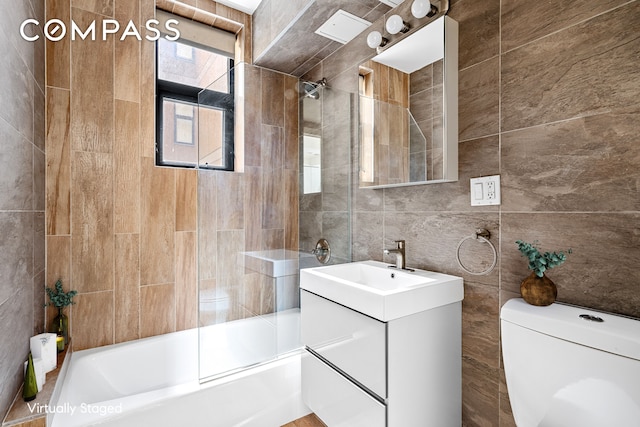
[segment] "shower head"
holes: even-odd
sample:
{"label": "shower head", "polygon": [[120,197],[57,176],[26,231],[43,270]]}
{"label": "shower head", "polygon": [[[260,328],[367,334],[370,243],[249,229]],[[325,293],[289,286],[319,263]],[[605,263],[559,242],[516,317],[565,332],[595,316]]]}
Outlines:
{"label": "shower head", "polygon": [[327,82],[326,78],[322,78],[316,82],[302,82],[302,88],[304,93],[304,97],[314,99],[318,100],[320,96],[319,87],[326,87]]}

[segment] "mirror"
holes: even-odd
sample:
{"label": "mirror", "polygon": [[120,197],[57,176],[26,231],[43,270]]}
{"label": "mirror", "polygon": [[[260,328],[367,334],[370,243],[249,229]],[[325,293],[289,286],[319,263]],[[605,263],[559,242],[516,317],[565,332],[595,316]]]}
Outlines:
{"label": "mirror", "polygon": [[457,181],[458,175],[458,23],[447,16],[442,16],[360,65],[359,76],[360,108],[359,112],[360,132],[359,150],[360,160],[359,170],[360,188],[380,188]]}
{"label": "mirror", "polygon": [[316,83],[306,82],[301,82],[300,87],[301,100],[300,119],[302,150],[302,185],[303,194],[313,194],[322,193],[322,101],[323,87]]}

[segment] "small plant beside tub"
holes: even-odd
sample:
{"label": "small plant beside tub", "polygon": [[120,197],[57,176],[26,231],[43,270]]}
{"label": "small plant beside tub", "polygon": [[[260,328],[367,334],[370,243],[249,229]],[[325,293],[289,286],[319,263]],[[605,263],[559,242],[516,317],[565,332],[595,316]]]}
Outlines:
{"label": "small plant beside tub", "polygon": [[58,279],[54,285],[54,289],[46,287],[46,292],[50,300],[51,301],[44,306],[48,306],[52,305],[58,309],[58,315],[53,320],[49,331],[57,334],[57,346],[58,352],[62,352],[69,341],[68,332],[68,317],[63,313],[64,308],[75,303],[73,299],[77,294],[77,290],[71,290],[68,292],[64,292],[61,279]]}

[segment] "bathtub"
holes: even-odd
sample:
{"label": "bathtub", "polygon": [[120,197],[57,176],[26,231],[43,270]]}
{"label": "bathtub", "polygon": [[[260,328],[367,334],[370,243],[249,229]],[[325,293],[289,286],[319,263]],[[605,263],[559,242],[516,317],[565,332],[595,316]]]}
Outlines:
{"label": "bathtub", "polygon": [[[74,352],[71,356],[62,382],[56,385],[52,406],[47,412],[47,425],[52,427],[101,426],[171,426],[182,425],[214,427],[250,426],[263,427],[280,426],[311,412],[302,401],[300,379],[300,350],[294,350],[283,356],[275,357],[279,347],[292,345],[283,341],[288,334],[277,332],[287,328],[295,329],[299,320],[299,310],[295,309],[273,315],[262,316],[201,328],[184,331],[93,349]],[[211,374],[214,365],[219,362],[218,373],[231,369],[233,365],[223,365],[239,357],[246,364],[256,363],[256,366],[221,375],[213,380],[201,383],[200,378]],[[205,373],[199,371],[199,346],[208,352],[201,365]],[[275,341],[265,340],[265,336],[274,337]],[[251,351],[247,351],[247,343],[252,343]],[[269,363],[259,363],[271,358]]]}

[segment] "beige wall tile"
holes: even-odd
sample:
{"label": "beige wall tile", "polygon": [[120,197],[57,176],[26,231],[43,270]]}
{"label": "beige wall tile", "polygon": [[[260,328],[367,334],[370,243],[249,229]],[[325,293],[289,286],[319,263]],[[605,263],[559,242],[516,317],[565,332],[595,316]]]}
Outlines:
{"label": "beige wall tile", "polygon": [[462,141],[499,133],[499,104],[500,62],[498,58],[494,58],[468,68],[459,72],[459,139]]}
{"label": "beige wall tile", "polygon": [[263,229],[262,246],[262,250],[269,250],[282,249],[284,246],[284,229]]}
{"label": "beige wall tile", "polygon": [[113,219],[113,158],[111,154],[75,152],[72,157],[72,212],[71,216],[72,232],[72,274],[75,288],[82,293],[113,289],[114,236]]}
{"label": "beige wall tile", "polygon": [[380,231],[383,229],[383,214],[380,212],[354,212],[352,220],[354,240],[352,258],[354,261],[375,260],[382,261],[384,245],[383,246],[384,236]]}
{"label": "beige wall tile", "polygon": [[282,74],[263,69],[262,70],[262,124],[284,127],[284,78]]}
{"label": "beige wall tile", "polygon": [[[60,226],[60,208],[47,207],[48,233],[66,234],[61,241],[50,241],[47,256],[48,274],[66,270],[65,277],[74,277],[73,288],[80,290],[87,305],[75,315],[95,324],[109,323],[94,336],[88,329],[80,329],[78,349],[196,326],[195,261],[196,239],[200,237],[198,249],[207,261],[199,264],[201,277],[206,283],[222,281],[215,294],[224,296],[234,307],[228,312],[215,314],[214,321],[243,317],[247,313],[240,307],[244,269],[237,259],[237,254],[245,249],[245,178],[238,174],[196,172],[155,167],[154,43],[145,41],[126,44],[113,37],[107,42],[77,42],[69,59],[70,45],[49,59],[48,84],[71,88],[70,92],[49,89],[48,101],[55,116],[48,117],[47,147],[58,149],[48,159],[48,171],[56,176],[56,187],[48,189],[57,203],[65,203],[60,181],[69,182],[67,200],[74,199],[67,209],[68,226]],[[81,25],[113,15],[122,20],[148,18],[154,14],[153,0],[119,2],[95,0],[72,0],[60,2],[52,0],[49,5],[70,15],[70,2],[74,6],[72,18]],[[261,99],[258,95],[258,102],[248,120],[257,126],[251,153],[257,164],[261,164]],[[261,201],[257,206],[258,249],[262,247]],[[269,245],[283,240],[283,230],[270,230]],[[287,122],[293,153],[296,116]],[[107,299],[111,301],[103,310],[86,309]],[[288,107],[293,112],[297,107],[297,100],[290,96]],[[253,185],[262,198],[261,176]],[[219,229],[239,230],[222,234],[224,241],[219,241]],[[297,168],[296,154],[291,154],[290,167]],[[59,109],[60,99],[74,105]],[[165,320],[157,324],[158,306]],[[67,141],[66,145],[54,145],[52,141]],[[225,253],[217,259],[218,245]],[[198,213],[198,197],[203,202]],[[240,14],[245,23],[250,17]],[[241,43],[250,43],[249,36]],[[292,86],[297,79],[289,78]],[[252,68],[260,76],[260,69]]]}
{"label": "beige wall tile", "polygon": [[501,7],[502,37],[502,48],[503,52],[513,49],[535,40],[571,26],[626,3],[624,0],[575,0],[571,2],[554,4],[554,13],[550,16],[548,7],[538,2],[521,2],[514,0],[504,0]]}
{"label": "beige wall tile", "polygon": [[83,10],[88,11],[107,16],[113,16],[114,10],[114,0],[71,0],[71,4],[74,8],[78,8]]}
{"label": "beige wall tile", "polygon": [[[71,150],[109,153],[112,152],[114,130],[113,99],[114,37],[112,36],[107,42],[103,42],[98,36],[95,41],[86,40],[74,43],[71,59],[72,64],[71,83],[72,96],[71,101]],[[101,22],[102,16],[74,8],[72,11],[73,19],[80,28],[86,28],[94,21]]]}
{"label": "beige wall tile", "polygon": [[[115,62],[114,79],[114,94],[116,99],[138,102],[140,101],[140,74],[141,52],[141,45],[148,42],[140,42],[134,36],[129,36],[124,40],[120,41],[118,38],[115,42],[115,51],[114,58]],[[121,34],[131,19],[139,28],[141,23],[140,18],[140,7],[139,0],[131,0],[127,1],[117,1],[115,4],[115,16],[121,27]]]}
{"label": "beige wall tile", "polygon": [[[468,0],[453,1],[449,15],[460,22],[460,152],[459,181],[455,183],[380,190],[354,190],[351,224],[353,231],[352,259],[385,259],[381,250],[397,238],[408,238],[408,261],[423,267],[464,276],[466,296],[463,305],[463,425],[514,426],[499,358],[498,311],[505,299],[519,296],[519,284],[528,271],[513,242],[518,238],[539,239],[544,249],[575,249],[566,264],[550,272],[559,289],[559,300],[638,317],[638,281],[630,267],[638,257],[636,243],[638,212],[636,186],[639,159],[636,152],[638,81],[638,2],[581,0],[557,7],[562,13],[541,21],[539,17],[548,12],[543,5],[510,0],[479,3]],[[463,275],[454,259],[457,243],[479,226],[489,228],[500,255],[497,268],[487,278]],[[470,207],[468,178],[501,173],[503,181],[503,204],[499,207]],[[301,247],[328,224],[339,230],[339,215],[315,213],[323,206],[310,197],[301,197],[300,227]],[[357,41],[337,51],[313,70],[315,77],[328,76],[332,88],[360,60]],[[487,246],[466,246],[462,247],[464,260],[478,267],[491,262]]]}
{"label": "beige wall tile", "polygon": [[[202,8],[198,8],[198,9],[194,11],[194,13],[193,20],[199,22],[204,23],[202,24],[213,26],[216,20],[216,16],[215,15],[202,10]],[[209,3],[214,4],[211,2],[206,2]]]}
{"label": "beige wall tile", "polygon": [[143,286],[140,288],[141,298],[140,303],[141,311],[140,318],[141,338],[169,333],[175,331],[176,316],[175,291],[175,286],[171,284]]}
{"label": "beige wall tile", "polygon": [[141,52],[140,67],[140,121],[141,125],[140,134],[140,154],[145,157],[155,158],[155,43],[147,41],[143,41],[140,46]]}
{"label": "beige wall tile", "polygon": [[120,22],[121,28],[122,32],[127,24],[131,19],[137,26],[144,25],[146,23],[140,20],[141,12],[141,3],[147,3],[149,0],[137,0],[119,1],[111,0],[115,3],[113,4],[114,12],[114,17]]}
{"label": "beige wall tile", "polygon": [[507,133],[502,136],[502,147],[501,154],[502,172],[503,210],[515,211],[640,211],[640,189],[631,183],[640,181],[640,145],[636,143],[638,139],[637,126],[640,121],[640,108],[626,110],[549,124]]}
{"label": "beige wall tile", "polygon": [[[456,260],[456,248],[462,239],[471,235],[478,228],[486,228],[493,236],[491,240],[500,254],[500,249],[498,241],[500,227],[498,213],[484,212],[460,213],[452,212],[387,212],[384,216],[384,224],[385,248],[393,246],[393,240],[406,239],[406,248],[407,265],[429,270],[434,270],[463,277],[466,283],[475,283],[499,287],[499,270],[497,269],[485,276],[473,276],[466,273],[460,268]],[[465,260],[473,261],[477,271],[482,271],[490,266],[493,260],[492,250],[487,246],[478,243],[473,245],[468,245],[466,250],[471,253],[460,253]],[[385,256],[383,260],[387,262],[395,262],[395,257]]]}
{"label": "beige wall tile", "polygon": [[176,232],[176,239],[176,330],[182,330],[197,327],[198,302],[197,265],[197,236],[195,232]]}
{"label": "beige wall tile", "polygon": [[35,275],[33,279],[33,335],[37,335],[46,331],[49,325],[49,324],[46,320],[46,309],[44,306],[48,299],[45,292],[46,276],[46,272],[43,270]]}
{"label": "beige wall tile", "polygon": [[[194,0],[181,0],[178,2],[174,2],[173,13],[192,20],[195,14],[195,10],[194,8],[196,1]],[[186,7],[190,5],[192,7]]]}
{"label": "beige wall tile", "polygon": [[[160,9],[160,4],[163,0],[140,0],[140,17],[141,23],[143,23],[150,19],[153,19],[155,16],[156,4],[157,2]],[[149,43],[152,44],[154,43]]]}
{"label": "beige wall tile", "polygon": [[114,343],[114,294],[112,290],[103,292],[81,293],[74,298],[75,303],[72,308],[70,319],[70,333],[72,346],[75,351],[107,345]]}
{"label": "beige wall tile", "polygon": [[[500,0],[489,0],[482,2],[478,2],[471,0],[458,1],[457,7],[452,8],[449,16],[459,23],[459,68],[462,69],[495,56],[499,54],[500,44]],[[548,21],[546,20],[537,22],[540,23]]]}
{"label": "beige wall tile", "polygon": [[499,369],[490,367],[479,362],[474,358],[463,358],[462,363],[462,424],[472,426],[496,426],[499,422],[499,409],[497,399],[499,391]]}
{"label": "beige wall tile", "polygon": [[52,235],[58,234],[63,235],[70,233],[70,202],[71,172],[69,128],[70,114],[70,91],[50,87],[47,91],[47,114],[46,137],[47,141],[46,160],[46,200],[47,222],[47,234]]}
{"label": "beige wall tile", "polygon": [[237,55],[237,62],[244,62],[249,64],[253,63],[253,48],[252,50],[253,42],[253,27],[252,16],[246,15],[244,18],[244,25],[243,29],[238,32],[238,45],[242,48],[239,55]]}
{"label": "beige wall tile", "polygon": [[22,422],[18,424],[14,424],[15,427],[46,427],[46,416],[41,416],[43,417],[38,418],[28,421]]}
{"label": "beige wall tile", "polygon": [[237,10],[227,6],[221,3],[216,3],[216,14],[224,18],[226,18],[235,22],[242,23],[244,22],[246,14]]}
{"label": "beige wall tile", "polygon": [[243,308],[254,315],[260,314],[261,308],[261,285],[264,275],[252,272],[244,276],[244,293]]}
{"label": "beige wall tile", "polygon": [[640,212],[625,213],[503,213],[502,218],[502,289],[518,293],[520,283],[528,274],[527,266],[514,242],[519,239],[531,242],[538,240],[542,250],[554,251],[572,249],[573,253],[569,255],[565,263],[549,272],[548,276],[558,286],[558,300],[574,304],[636,317],[640,317],[640,298],[638,272],[635,266],[640,254],[640,243],[635,236],[640,224]]}
{"label": "beige wall tile", "polygon": [[244,216],[245,220],[245,248],[248,252],[262,249],[262,206],[263,202],[262,181],[262,169],[257,167],[247,167],[245,171],[246,182],[244,207],[245,206]]}
{"label": "beige wall tile", "polygon": [[244,270],[244,264],[241,254],[244,250],[244,231],[238,230],[230,230],[226,231],[217,231],[217,271],[216,286],[217,292],[224,292],[230,300],[230,304],[233,306],[240,304],[243,300],[241,291],[242,289]]}
{"label": "beige wall tile", "polygon": [[262,212],[262,229],[283,229],[284,225],[285,195],[283,194],[284,182],[284,169],[276,169],[263,172],[263,197],[264,202]]}
{"label": "beige wall tile", "polygon": [[217,179],[218,174],[214,171],[198,170],[198,245],[199,269],[199,280],[208,280],[216,278],[217,240],[217,194],[218,190]]}
{"label": "beige wall tile", "polygon": [[244,74],[244,80],[245,84],[244,93],[247,94],[242,101],[244,105],[244,148],[245,166],[261,166],[261,137],[262,125],[263,121],[262,98],[263,91],[262,88],[263,84],[261,76],[261,69],[249,65],[245,65],[240,69]]}
{"label": "beige wall tile", "polygon": [[115,342],[117,343],[140,338],[139,322],[140,314],[140,268],[139,251],[140,243],[138,234],[115,234],[115,292],[114,296],[115,302]]}
{"label": "beige wall tile", "polygon": [[173,0],[157,0],[155,1],[157,9],[161,9],[170,12],[172,12],[174,7],[175,1]]}
{"label": "beige wall tile", "polygon": [[261,148],[261,165],[264,171],[283,168],[284,162],[284,148],[283,127],[264,125],[263,124],[261,133],[262,137]]}
{"label": "beige wall tile", "polygon": [[176,172],[176,231],[195,231],[197,227],[197,180],[198,178],[197,171],[186,169],[178,169]]}
{"label": "beige wall tile", "polygon": [[607,113],[613,110],[636,104],[640,95],[640,74],[635,67],[640,50],[640,40],[636,37],[640,30],[640,3],[632,2],[624,6],[504,54],[502,65],[502,130],[512,130],[582,116]]}
{"label": "beige wall tile", "polygon": [[[68,37],[56,42],[46,40],[46,82],[47,86],[70,89],[70,53],[71,41]],[[45,2],[46,8],[46,19],[59,19],[63,21],[68,28],[70,28],[71,12],[70,4],[69,0],[48,0]]]}
{"label": "beige wall tile", "polygon": [[284,168],[297,171],[299,168],[299,148],[300,144],[299,127],[299,97],[297,88],[299,80],[291,76],[284,76],[285,115],[284,136]]}
{"label": "beige wall tile", "polygon": [[297,170],[284,169],[284,176],[285,210],[285,228],[284,247],[293,250],[298,250],[299,246],[299,221],[298,217],[299,205],[299,176]]}
{"label": "beige wall tile", "polygon": [[462,349],[463,357],[471,357],[487,366],[495,368],[499,367],[499,345],[495,344],[499,342],[499,288],[471,283],[466,283],[463,303],[462,330]]}
{"label": "beige wall tile", "polygon": [[115,100],[115,120],[114,163],[114,199],[115,233],[140,233],[140,179],[139,134],[140,127],[139,118],[139,104],[125,101]]}
{"label": "beige wall tile", "polygon": [[173,283],[175,279],[174,259],[175,231],[175,170],[171,168],[158,167],[154,166],[154,160],[149,158],[142,158],[141,199],[141,245],[140,249],[141,259],[141,285],[164,283]]}
{"label": "beige wall tile", "polygon": [[[76,289],[74,284],[71,279],[71,236],[46,236],[47,254],[47,261],[45,286],[52,288],[58,279],[61,279],[65,289]],[[46,311],[46,317],[45,324],[49,325],[53,319],[57,314],[57,310],[50,306]]]}
{"label": "beige wall tile", "polygon": [[231,173],[226,173],[222,172],[217,175],[218,187],[225,190],[217,192],[217,229],[220,230],[244,229],[244,204],[245,182],[243,175]]}

